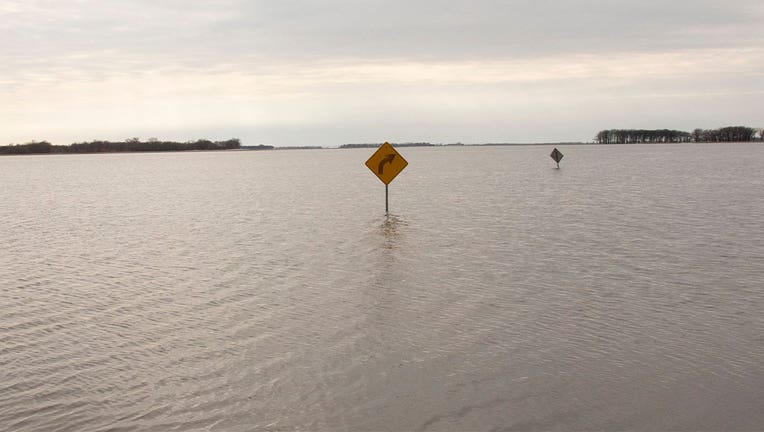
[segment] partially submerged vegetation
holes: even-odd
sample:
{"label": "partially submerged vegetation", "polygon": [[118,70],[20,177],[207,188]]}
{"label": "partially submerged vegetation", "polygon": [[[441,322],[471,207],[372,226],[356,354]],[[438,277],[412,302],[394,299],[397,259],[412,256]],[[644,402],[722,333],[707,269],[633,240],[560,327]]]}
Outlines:
{"label": "partially submerged vegetation", "polygon": [[[221,141],[212,141],[205,139],[183,142],[163,141],[153,138],[143,141],[138,138],[131,138],[123,141],[106,141],[100,140],[62,145],[54,145],[47,141],[35,141],[24,144],[15,144],[0,146],[0,155],[43,154],[75,154],[98,153],[137,152],[208,151],[227,150],[253,150],[322,149],[322,146],[302,146],[276,147],[268,145],[242,146],[238,138]],[[696,129],[692,132],[664,129],[612,129],[600,131],[594,138],[594,143],[599,144],[683,143],[726,142],[747,142],[764,140],[764,130],[742,126],[730,126],[716,129]],[[493,146],[522,145],[524,144],[500,143],[468,144],[459,143],[445,144],[435,144],[427,142],[394,143],[394,147],[430,147],[453,146]],[[378,148],[379,143],[340,144],[339,149]],[[563,144],[586,144],[581,142],[568,142],[564,143],[536,143],[540,145]]]}
{"label": "partially submerged vegetation", "polygon": [[[47,141],[33,142],[25,144],[0,146],[0,154],[69,154],[92,153],[139,152],[199,151],[241,149],[240,139],[235,138],[223,141],[212,141],[204,139],[185,142],[163,141],[152,138],[146,141],[142,141],[136,137],[123,141],[98,141],[75,143],[68,145],[54,145]],[[250,147],[250,149],[257,149],[257,147]],[[270,146],[260,146],[265,148]]]}
{"label": "partially submerged vegetation", "polygon": [[657,143],[717,142],[748,142],[756,140],[757,132],[761,138],[762,130],[743,126],[732,126],[709,130],[695,129],[692,133],[683,131],[663,129],[648,130],[642,129],[613,129],[600,131],[594,138],[596,143],[605,144]]}

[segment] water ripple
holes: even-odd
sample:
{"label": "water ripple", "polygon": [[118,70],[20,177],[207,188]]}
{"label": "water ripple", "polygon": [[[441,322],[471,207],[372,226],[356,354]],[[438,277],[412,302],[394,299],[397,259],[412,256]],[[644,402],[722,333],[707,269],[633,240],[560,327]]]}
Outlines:
{"label": "water ripple", "polygon": [[[360,162],[369,156],[360,151],[100,155],[0,159],[4,179],[0,265],[0,429],[25,431],[248,430],[558,430],[563,429],[752,430],[764,422],[758,402],[764,383],[764,323],[762,197],[752,186],[764,184],[754,167],[750,153],[762,149],[706,146],[689,159],[682,146],[573,147],[566,151],[567,164],[560,170],[550,169],[546,147],[406,149],[409,167],[390,188],[392,214],[385,216],[379,199],[385,192]],[[701,174],[713,166],[713,179]]]}

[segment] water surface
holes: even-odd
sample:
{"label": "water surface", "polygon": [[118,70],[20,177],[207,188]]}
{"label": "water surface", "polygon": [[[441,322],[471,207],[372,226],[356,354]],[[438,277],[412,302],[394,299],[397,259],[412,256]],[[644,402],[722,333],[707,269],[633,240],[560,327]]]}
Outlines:
{"label": "water surface", "polygon": [[363,165],[374,149],[344,150],[22,156],[0,159],[0,430],[41,431],[294,430],[760,430],[764,425],[764,184],[764,146],[757,144],[691,145],[562,146],[561,170],[555,169],[547,146],[416,148],[398,149],[410,164],[390,186],[390,217],[384,216],[384,187]]}

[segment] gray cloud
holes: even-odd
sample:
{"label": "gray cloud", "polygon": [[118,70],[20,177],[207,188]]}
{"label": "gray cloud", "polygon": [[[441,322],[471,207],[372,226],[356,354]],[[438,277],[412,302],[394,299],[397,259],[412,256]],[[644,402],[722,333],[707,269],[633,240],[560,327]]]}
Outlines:
{"label": "gray cloud", "polygon": [[[209,0],[6,0],[0,4],[0,90],[8,102],[0,110],[0,128],[23,139],[41,123],[73,140],[85,129],[94,136],[109,137],[91,119],[97,118],[113,130],[154,135],[190,124],[230,137],[225,131],[240,131],[243,137],[278,144],[301,144],[309,131],[318,146],[375,139],[387,133],[390,140],[474,141],[588,139],[597,127],[715,127],[728,123],[756,122],[756,102],[764,85],[764,8],[759,0],[577,0],[452,1],[350,0]],[[558,128],[543,127],[544,122],[558,124]]]}
{"label": "gray cloud", "polygon": [[[393,1],[389,0],[277,1],[246,1],[226,0],[197,2],[133,0],[129,2],[113,0],[91,1],[61,1],[15,2],[17,11],[0,14],[0,30],[5,35],[0,45],[14,66],[37,67],[83,57],[94,62],[105,53],[121,56],[126,63],[199,66],[206,63],[287,60],[325,60],[335,58],[440,60],[524,58],[574,53],[598,53],[762,46],[764,13],[758,1],[728,1],[602,0],[566,1],[533,0],[511,1]],[[81,66],[88,67],[88,61],[81,61]]]}

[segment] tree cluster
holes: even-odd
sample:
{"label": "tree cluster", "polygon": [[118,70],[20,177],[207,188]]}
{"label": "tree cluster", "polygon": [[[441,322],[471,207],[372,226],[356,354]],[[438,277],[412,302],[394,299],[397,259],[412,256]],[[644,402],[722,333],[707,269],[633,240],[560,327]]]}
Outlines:
{"label": "tree cluster", "polygon": [[109,141],[96,141],[77,143],[66,145],[53,145],[46,141],[26,143],[28,144],[0,146],[0,154],[13,154],[84,153],[121,152],[157,152],[203,150],[220,150],[239,149],[241,145],[240,140],[235,138],[223,141],[212,141],[204,139],[186,142],[162,141],[153,138],[143,142],[137,138],[131,138],[124,141],[113,142]]}
{"label": "tree cluster", "polygon": [[757,130],[753,128],[741,126],[730,126],[711,130],[695,129],[692,134],[694,142],[745,142],[754,141]]}
{"label": "tree cluster", "polygon": [[757,129],[741,126],[732,126],[709,130],[696,129],[691,133],[683,131],[663,129],[650,130],[640,129],[613,129],[600,131],[594,138],[595,142],[602,144],[658,143],[710,142],[749,142],[755,139]]}
{"label": "tree cluster", "polygon": [[37,142],[35,141],[26,144],[18,145],[12,145],[0,146],[0,154],[36,154],[59,153],[62,146],[55,146],[46,141]]}
{"label": "tree cluster", "polygon": [[691,134],[683,131],[663,129],[654,130],[636,129],[611,129],[600,131],[595,137],[595,142],[602,144],[619,144],[642,143],[674,143],[691,142]]}

